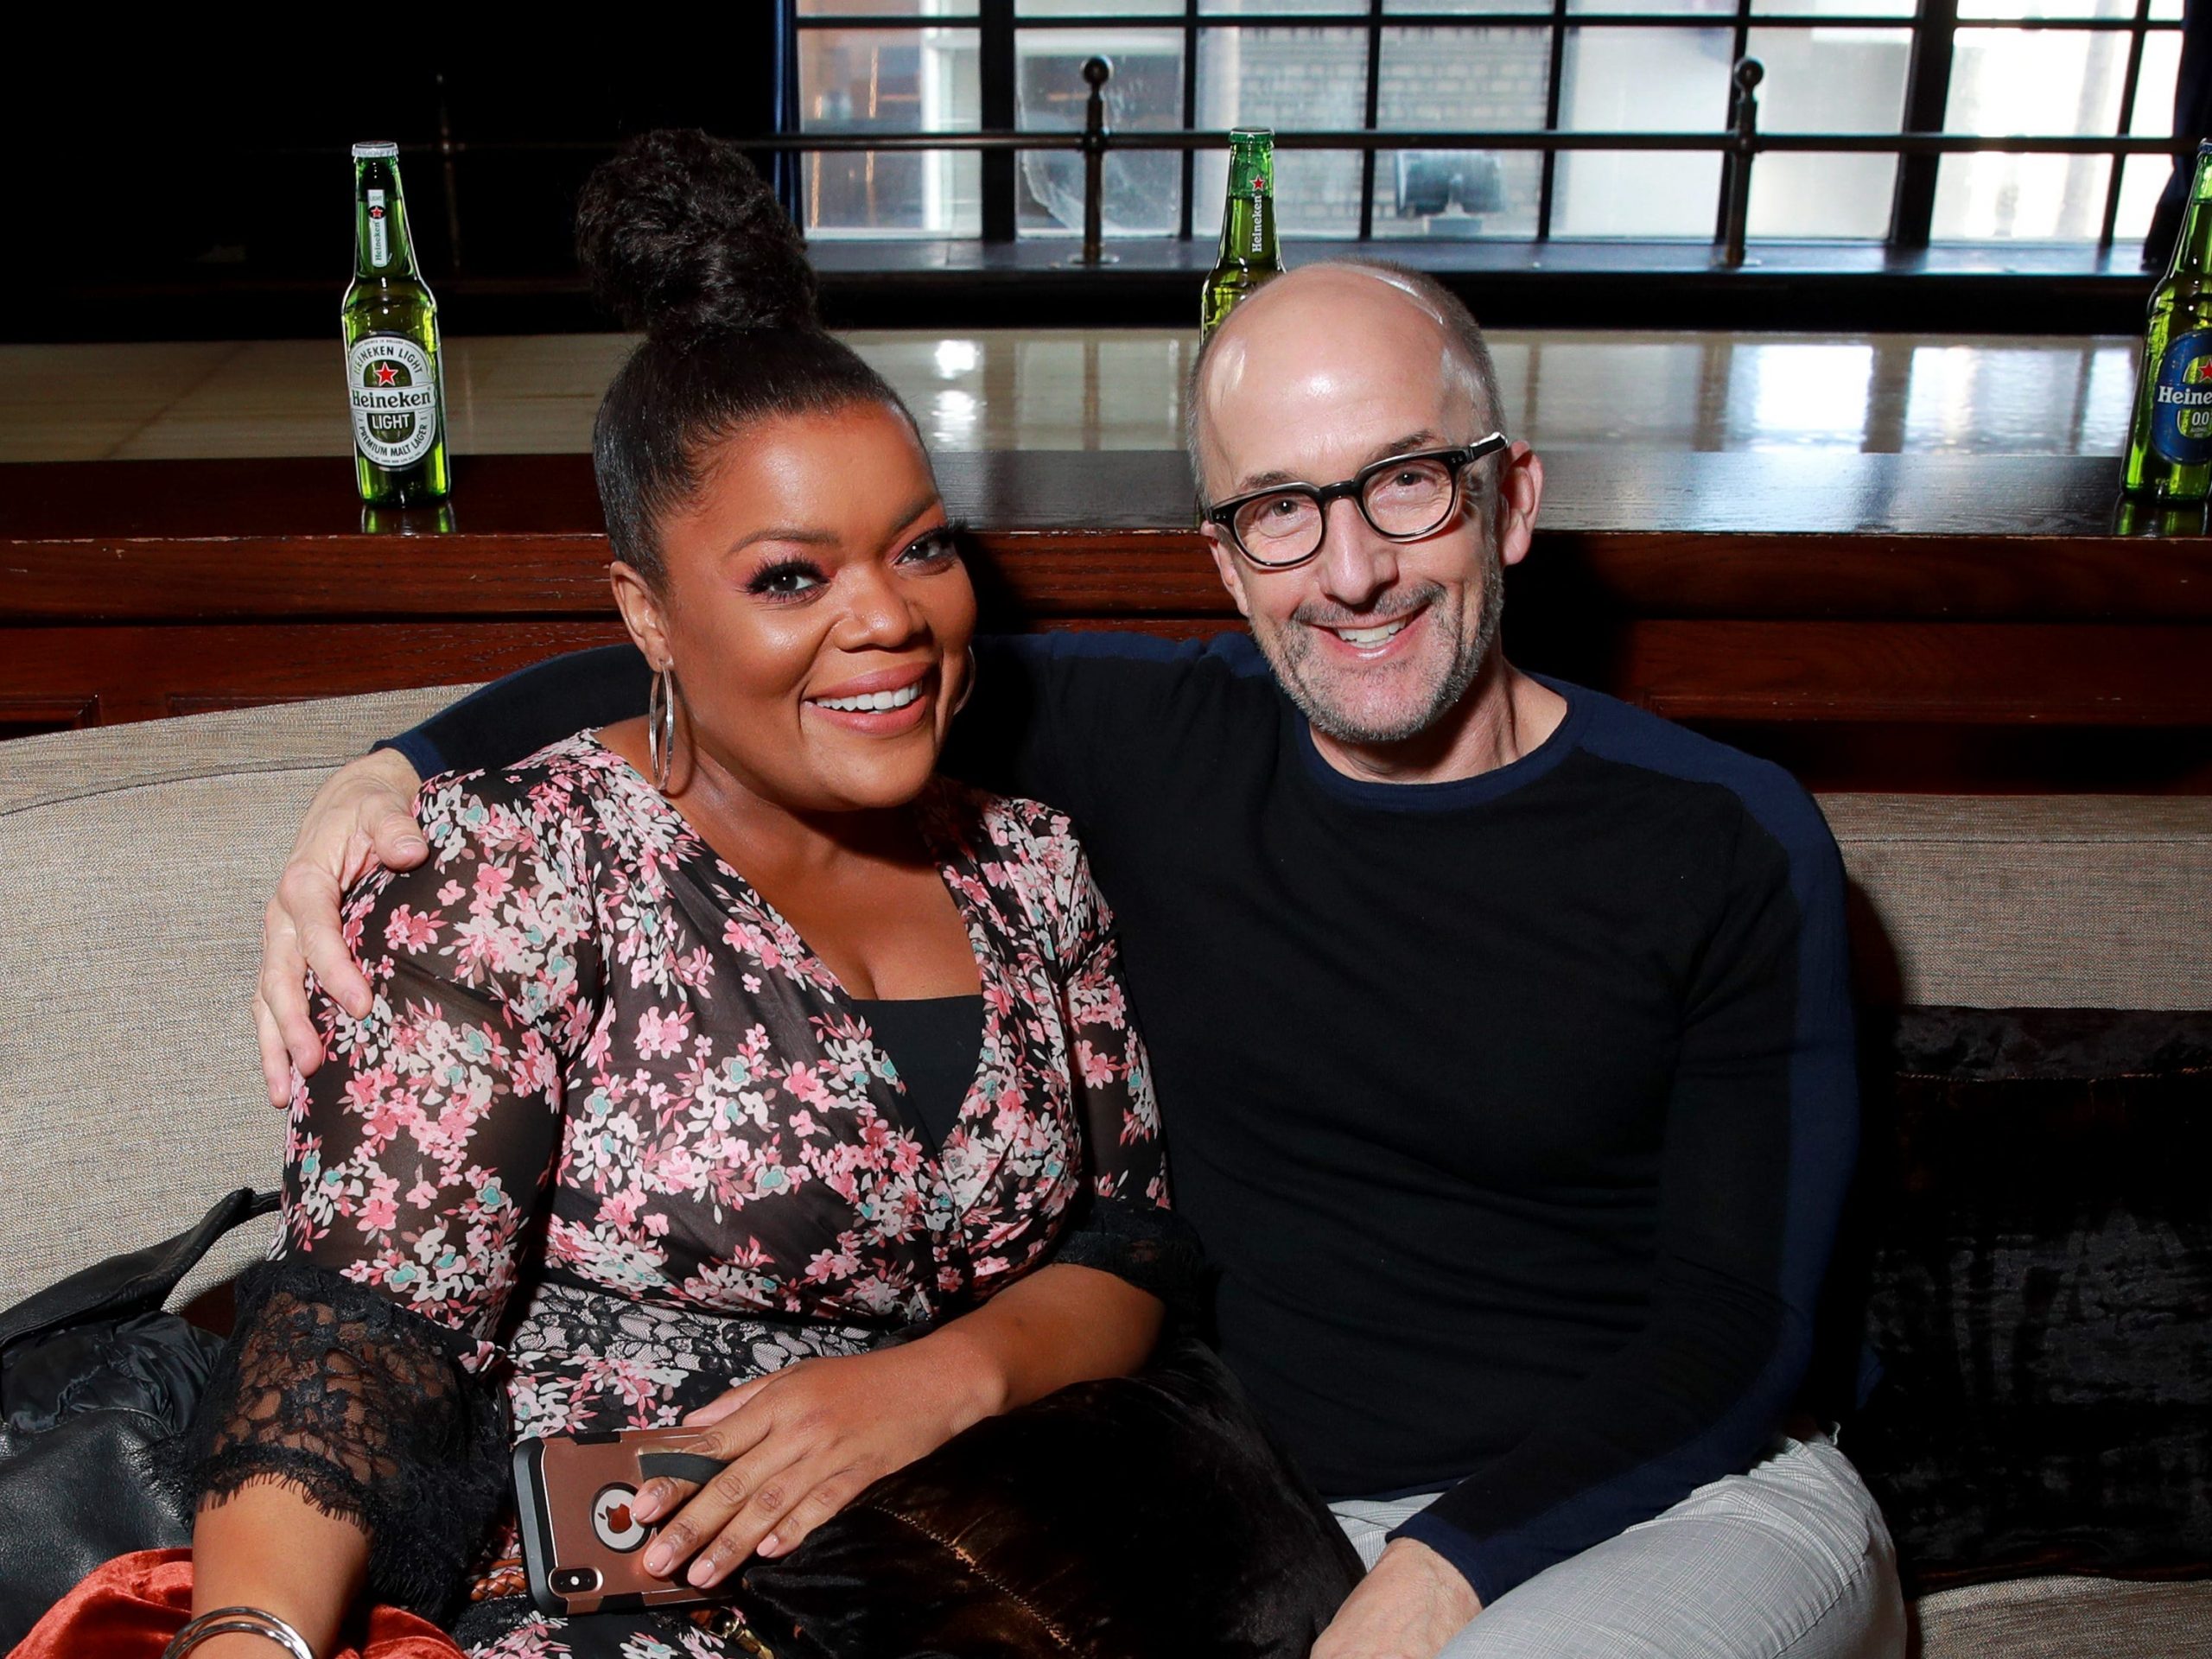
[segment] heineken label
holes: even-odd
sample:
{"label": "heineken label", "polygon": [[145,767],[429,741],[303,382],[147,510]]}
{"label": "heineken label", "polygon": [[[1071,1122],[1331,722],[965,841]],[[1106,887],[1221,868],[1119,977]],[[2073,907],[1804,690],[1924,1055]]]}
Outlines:
{"label": "heineken label", "polygon": [[397,468],[411,465],[428,454],[439,438],[439,402],[435,375],[429,356],[416,341],[401,335],[377,334],[365,336],[349,347],[347,360],[354,440],[359,454],[380,467]]}
{"label": "heineken label", "polygon": [[389,263],[389,225],[385,194],[381,189],[371,188],[366,193],[371,264],[380,268]]}
{"label": "heineken label", "polygon": [[2212,328],[2183,333],[2171,340],[2160,361],[2154,389],[2151,446],[2160,457],[2178,466],[2198,466],[2212,462]]}

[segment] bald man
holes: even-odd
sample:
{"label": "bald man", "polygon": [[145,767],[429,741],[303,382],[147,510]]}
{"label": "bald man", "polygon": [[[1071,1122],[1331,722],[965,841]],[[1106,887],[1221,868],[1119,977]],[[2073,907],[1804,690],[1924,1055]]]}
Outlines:
{"label": "bald man", "polygon": [[[1544,486],[1539,458],[1508,435],[1487,350],[1465,308],[1427,278],[1367,264],[1320,264],[1280,279],[1242,305],[1203,351],[1192,382],[1191,447],[1217,570],[1251,629],[1200,646],[1116,635],[1039,635],[979,645],[978,690],[960,726],[954,770],[1071,812],[1115,911],[1171,1139],[1177,1198],[1216,1265],[1221,1351],[1344,1525],[1370,1572],[1313,1650],[1317,1659],[1558,1655],[1854,1656],[1902,1654],[1904,1620],[1888,1532],[1850,1463],[1801,1410],[1815,1318],[1858,1133],[1838,855],[1810,799],[1781,771],[1584,689],[1516,671],[1497,645],[1505,568],[1527,557]],[[342,1002],[366,1004],[335,931],[335,892],[364,848],[395,863],[423,856],[409,817],[417,775],[508,763],[558,736],[642,711],[646,675],[628,648],[561,659],[486,689],[338,775],[310,814],[271,918],[259,1016],[273,1091],[320,1054],[299,991],[302,950]]]}

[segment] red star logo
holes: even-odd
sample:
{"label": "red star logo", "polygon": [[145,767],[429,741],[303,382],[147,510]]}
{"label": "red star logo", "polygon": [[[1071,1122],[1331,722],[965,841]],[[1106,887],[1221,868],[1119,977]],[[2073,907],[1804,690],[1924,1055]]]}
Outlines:
{"label": "red star logo", "polygon": [[390,364],[378,364],[375,368],[378,385],[386,386],[395,385],[397,377],[397,369]]}
{"label": "red star logo", "polygon": [[381,219],[385,215],[385,209],[379,206],[373,206],[368,211],[371,219]]}

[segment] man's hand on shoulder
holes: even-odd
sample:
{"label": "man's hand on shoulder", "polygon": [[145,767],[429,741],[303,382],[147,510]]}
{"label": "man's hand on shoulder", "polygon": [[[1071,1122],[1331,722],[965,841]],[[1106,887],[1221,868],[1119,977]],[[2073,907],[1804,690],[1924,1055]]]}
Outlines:
{"label": "man's hand on shoulder", "polygon": [[339,909],[343,893],[361,875],[379,866],[411,868],[429,854],[413,806],[420,781],[406,760],[394,750],[380,750],[344,766],[325,783],[307,810],[277,888],[264,913],[264,954],[254,1010],[264,1077],[272,1103],[281,1107],[289,1103],[290,1067],[310,1075],[324,1058],[320,1037],[308,1013],[304,979],[310,967],[334,1000],[356,1018],[369,1012],[373,995],[342,937]]}
{"label": "man's hand on shoulder", "polygon": [[1481,1603],[1465,1577],[1439,1554],[1414,1539],[1401,1538],[1389,1542],[1375,1566],[1349,1597],[1312,1649],[1312,1659],[1432,1659],[1481,1611]]}

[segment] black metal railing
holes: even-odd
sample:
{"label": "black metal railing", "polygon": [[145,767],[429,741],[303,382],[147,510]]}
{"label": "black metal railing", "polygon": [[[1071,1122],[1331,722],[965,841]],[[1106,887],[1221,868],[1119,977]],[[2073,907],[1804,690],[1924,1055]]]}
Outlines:
{"label": "black metal railing", "polygon": [[[1714,264],[1731,270],[1745,263],[1752,174],[1757,158],[1769,153],[1887,154],[1910,158],[1981,153],[2127,156],[2191,154],[2196,142],[2187,137],[2113,136],[1993,136],[1924,131],[1853,133],[1765,132],[1759,129],[1758,89],[1765,73],[1758,59],[1746,56],[1732,67],[1730,127],[1720,131],[1476,129],[1456,130],[1301,130],[1275,131],[1277,149],[1353,150],[1370,157],[1382,150],[1534,150],[1549,157],[1571,151],[1719,152],[1724,159],[1715,221]],[[1081,67],[1089,92],[1081,130],[1032,130],[804,132],[731,139],[737,147],[760,154],[944,151],[1004,155],[1021,151],[1077,151],[1084,159],[1084,194],[1079,264],[1094,268],[1103,263],[1103,162],[1116,150],[1199,151],[1229,147],[1226,131],[1146,129],[1115,131],[1106,119],[1106,90],[1113,73],[1109,60],[1093,55]],[[470,152],[609,150],[609,141],[465,140],[454,136],[442,112],[439,137],[433,145],[401,145],[402,149],[435,154],[442,164],[453,264],[460,267],[461,222],[455,190],[456,160]],[[1606,14],[1607,27],[1634,18]],[[2112,235],[2108,207],[2105,239]]]}
{"label": "black metal railing", "polygon": [[[2194,142],[2173,137],[1986,136],[1928,132],[1874,133],[1766,133],[1758,127],[1758,88],[1765,73],[1758,60],[1745,56],[1732,67],[1731,127],[1720,132],[1493,130],[1313,130],[1275,132],[1278,149],[1382,150],[1536,150],[1548,156],[1573,150],[1719,152],[1724,156],[1715,241],[1715,263],[1732,269],[1745,263],[1753,165],[1765,153],[1862,153],[1922,156],[1982,153],[2126,156],[2189,154]],[[1103,258],[1103,159],[1114,149],[1197,150],[1228,147],[1226,132],[1147,130],[1114,132],[1105,120],[1105,93],[1112,72],[1109,60],[1092,56],[1082,67],[1090,91],[1082,132],[812,133],[741,141],[754,150],[1079,150],[1086,159],[1082,264],[1096,266]]]}

